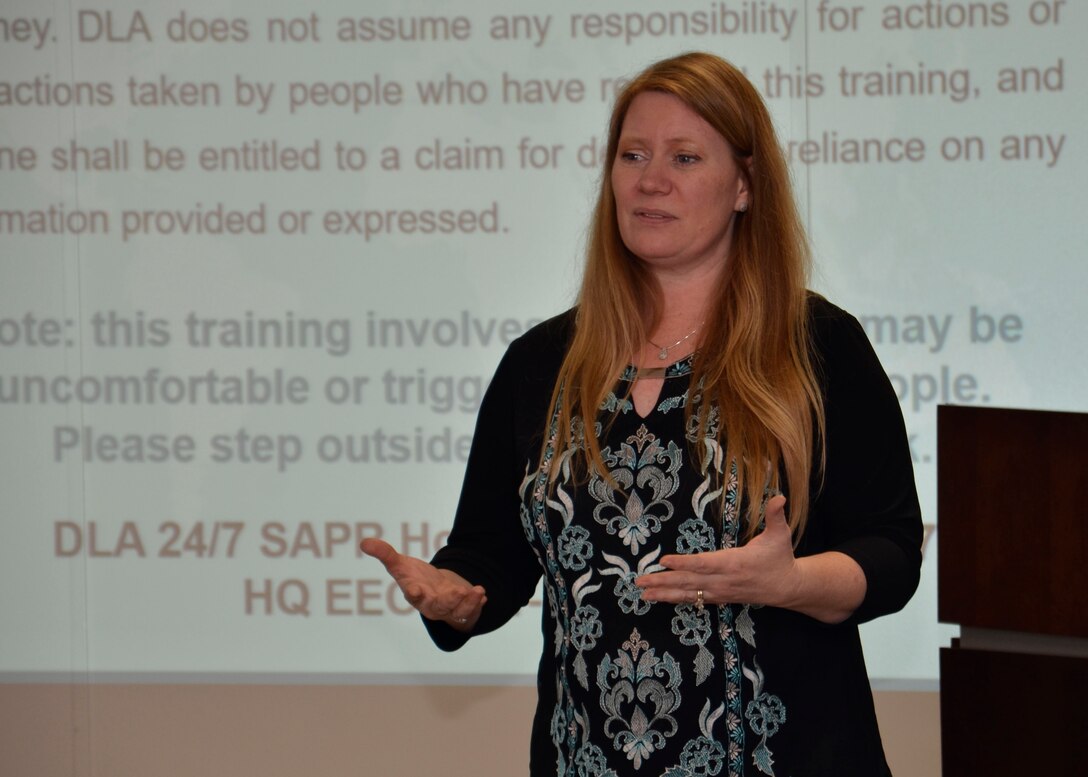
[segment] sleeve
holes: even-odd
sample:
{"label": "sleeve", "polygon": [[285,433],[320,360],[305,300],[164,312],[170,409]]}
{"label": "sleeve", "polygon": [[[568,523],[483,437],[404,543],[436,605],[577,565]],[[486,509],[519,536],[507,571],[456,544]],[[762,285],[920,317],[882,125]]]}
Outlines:
{"label": "sleeve", "polygon": [[483,586],[488,597],[480,618],[471,633],[460,632],[442,622],[423,619],[429,634],[438,647],[448,651],[460,648],[472,636],[493,631],[509,620],[534,594],[541,573],[539,564],[525,536],[521,523],[519,485],[525,478],[526,454],[519,450],[517,428],[525,385],[526,365],[522,364],[522,351],[516,341],[503,357],[481,403],[458,505],[447,544],[431,559],[435,566],[453,571],[472,583]]}
{"label": "sleeve", "polygon": [[818,353],[817,370],[823,375],[826,428],[826,460],[822,481],[815,481],[816,494],[810,519],[811,533],[798,551],[814,553],[831,550],[842,552],[859,564],[868,583],[865,598],[848,622],[859,623],[902,609],[918,587],[921,562],[922,520],[914,479],[911,451],[898,398],[858,320],[825,302],[826,310],[814,316],[814,337]]}

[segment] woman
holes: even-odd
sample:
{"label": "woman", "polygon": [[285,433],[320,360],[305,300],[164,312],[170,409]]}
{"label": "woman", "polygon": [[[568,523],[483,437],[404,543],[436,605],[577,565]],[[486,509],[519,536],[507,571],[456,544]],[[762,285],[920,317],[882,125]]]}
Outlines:
{"label": "woman", "polygon": [[633,80],[616,100],[578,308],[540,325],[509,347],[484,400],[450,541],[430,564],[398,554],[385,543],[368,539],[363,549],[380,559],[422,615],[434,641],[447,651],[500,626],[530,599],[542,574],[546,599],[530,772],[534,775],[887,775],[856,624],[903,607],[917,586],[922,528],[908,446],[896,397],[856,320],[805,289],[808,253],[789,187],[787,170],[763,102],[741,72],[710,54],[688,54],[655,64]]}

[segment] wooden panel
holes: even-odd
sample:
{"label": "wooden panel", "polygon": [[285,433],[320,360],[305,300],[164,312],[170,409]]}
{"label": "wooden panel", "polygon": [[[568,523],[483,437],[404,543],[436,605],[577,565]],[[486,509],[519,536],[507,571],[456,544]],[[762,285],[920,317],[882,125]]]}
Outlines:
{"label": "wooden panel", "polygon": [[942,777],[1023,777],[1027,775],[1082,775],[1088,760],[1088,714],[1083,700],[1088,697],[1088,659],[980,651],[952,647],[940,650]]}
{"label": "wooden panel", "polygon": [[938,407],[938,614],[940,621],[974,627],[1081,637],[1088,637],[1088,454],[1088,414],[950,406]]}

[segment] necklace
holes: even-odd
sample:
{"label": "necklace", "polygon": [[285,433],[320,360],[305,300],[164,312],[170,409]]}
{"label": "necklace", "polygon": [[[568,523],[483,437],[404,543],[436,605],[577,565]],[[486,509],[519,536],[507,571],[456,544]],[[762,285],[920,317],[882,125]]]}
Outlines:
{"label": "necklace", "polygon": [[666,346],[659,345],[651,340],[648,340],[649,344],[658,349],[658,359],[663,361],[668,359],[668,352],[686,341],[695,334],[699,329],[701,324],[686,335],[670,345]]}

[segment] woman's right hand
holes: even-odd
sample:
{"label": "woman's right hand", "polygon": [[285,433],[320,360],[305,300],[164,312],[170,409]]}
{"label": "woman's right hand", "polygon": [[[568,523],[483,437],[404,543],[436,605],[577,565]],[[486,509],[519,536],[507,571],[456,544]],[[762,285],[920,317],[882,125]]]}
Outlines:
{"label": "woman's right hand", "polygon": [[380,561],[398,585],[407,601],[428,619],[445,622],[456,630],[467,632],[474,627],[486,602],[486,592],[482,586],[473,585],[452,571],[438,568],[422,560],[399,553],[388,542],[371,538],[363,540],[360,546],[362,551]]}

